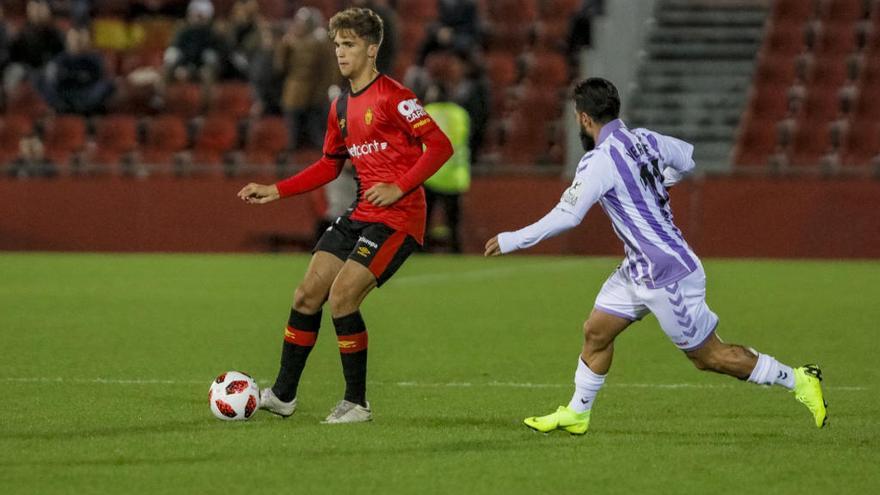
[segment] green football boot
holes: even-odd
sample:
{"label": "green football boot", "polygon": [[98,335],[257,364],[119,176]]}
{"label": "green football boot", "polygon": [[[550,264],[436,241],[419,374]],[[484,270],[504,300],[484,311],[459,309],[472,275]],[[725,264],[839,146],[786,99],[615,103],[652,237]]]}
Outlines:
{"label": "green football boot", "polygon": [[559,406],[555,412],[541,417],[529,417],[524,420],[524,424],[530,428],[540,432],[547,433],[557,429],[561,429],[573,435],[583,435],[588,429],[591,411],[588,410],[582,413],[578,413],[566,406]]}
{"label": "green football boot", "polygon": [[795,381],[795,386],[793,390],[796,399],[803,404],[809,409],[813,416],[817,427],[821,428],[827,424],[827,404],[824,400],[821,386],[822,374],[821,369],[816,364],[808,364],[794,369]]}

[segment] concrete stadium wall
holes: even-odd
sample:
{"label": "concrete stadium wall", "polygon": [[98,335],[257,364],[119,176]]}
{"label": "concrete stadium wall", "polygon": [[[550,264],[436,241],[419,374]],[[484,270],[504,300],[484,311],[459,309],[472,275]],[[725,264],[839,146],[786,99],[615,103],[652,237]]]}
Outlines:
{"label": "concrete stadium wall", "polygon": [[[244,205],[234,197],[242,181],[152,179],[144,181],[116,179],[68,179],[18,181],[0,180],[0,251],[110,251],[255,252],[268,250],[267,237],[276,233],[285,234],[305,249],[310,244],[316,215],[308,197],[297,197],[261,207]],[[700,256],[734,257],[880,258],[880,181],[855,180],[714,178],[687,182],[672,190],[676,222]],[[519,227],[536,220],[553,207],[567,184],[557,178],[477,177],[464,202],[465,251],[479,253],[486,239],[495,233]],[[596,206],[579,228],[534,248],[531,253],[558,254],[621,255],[622,249],[601,209]]]}

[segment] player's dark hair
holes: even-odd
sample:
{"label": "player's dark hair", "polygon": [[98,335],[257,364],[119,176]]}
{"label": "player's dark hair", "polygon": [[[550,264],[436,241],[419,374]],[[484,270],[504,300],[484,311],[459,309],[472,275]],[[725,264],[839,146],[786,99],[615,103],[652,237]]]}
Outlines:
{"label": "player's dark hair", "polygon": [[608,80],[596,77],[592,77],[579,82],[574,88],[573,97],[577,111],[585,113],[598,123],[604,124],[618,118],[620,110],[620,98],[617,88]]}
{"label": "player's dark hair", "polygon": [[384,25],[381,17],[372,10],[367,8],[349,8],[335,14],[329,21],[329,35],[333,40],[340,31],[350,31],[371,44],[381,45],[384,34]]}

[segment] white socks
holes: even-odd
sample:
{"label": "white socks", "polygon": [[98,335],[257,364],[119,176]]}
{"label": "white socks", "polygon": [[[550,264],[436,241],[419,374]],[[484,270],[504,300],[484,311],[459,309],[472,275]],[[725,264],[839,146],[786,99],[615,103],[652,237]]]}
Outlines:
{"label": "white socks", "polygon": [[785,387],[790,390],[794,388],[795,382],[795,378],[792,368],[781,363],[771,356],[759,353],[757,363],[751,374],[748,378],[748,382],[764,385],[770,385],[777,384]]}
{"label": "white socks", "polygon": [[597,393],[604,383],[606,375],[600,375],[596,374],[579,358],[574,382],[575,384],[575,391],[568,407],[576,412],[581,413],[591,409]]}

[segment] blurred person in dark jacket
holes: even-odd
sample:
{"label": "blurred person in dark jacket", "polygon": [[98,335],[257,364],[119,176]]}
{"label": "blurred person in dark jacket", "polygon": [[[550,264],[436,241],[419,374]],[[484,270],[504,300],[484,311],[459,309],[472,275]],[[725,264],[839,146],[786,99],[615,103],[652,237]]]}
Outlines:
{"label": "blurred person in dark jacket", "polygon": [[62,33],[55,27],[50,6],[46,1],[32,0],[27,3],[27,21],[18,34],[12,41],[9,48],[10,54],[10,64],[4,73],[4,85],[7,91],[11,91],[22,81],[44,66],[57,55],[64,50],[64,39]]}
{"label": "blurred person in dark jacket", "polygon": [[276,55],[276,65],[284,75],[282,95],[282,109],[287,117],[290,130],[289,148],[293,150],[305,139],[307,145],[316,148],[322,148],[327,115],[330,99],[328,91],[339,82],[340,76],[336,64],[335,48],[323,27],[324,21],[320,11],[311,7],[302,7],[297,12],[292,23],[283,37]]}
{"label": "blurred person in dark jacket", "polygon": [[420,50],[417,60],[419,65],[424,65],[425,60],[430,53],[439,50],[469,51],[481,42],[482,34],[482,27],[477,5],[475,0],[437,0],[438,18],[428,29],[427,37]]}
{"label": "blurred person in dark jacket", "polygon": [[231,77],[246,79],[250,71],[250,64],[254,55],[260,47],[260,32],[258,24],[259,5],[256,0],[238,0],[232,7],[229,24],[226,31],[227,43],[230,49],[229,60],[231,67]]}
{"label": "blurred person in dark jacket", "polygon": [[21,139],[19,143],[19,156],[12,162],[8,172],[8,176],[19,178],[44,177],[49,178],[57,176],[58,172],[56,165],[44,155],[44,146],[39,137],[32,135]]}
{"label": "blurred person in dark jacket", "polygon": [[174,36],[170,47],[166,50],[164,58],[167,79],[171,81],[192,81],[213,82],[218,78],[223,69],[227,54],[226,45],[221,35],[216,30],[213,24],[214,6],[209,0],[192,0],[188,5],[186,23]]}
{"label": "blurred person in dark jacket", "polygon": [[113,85],[106,74],[102,57],[98,52],[90,49],[90,32],[85,28],[71,28],[67,34],[67,49],[50,62],[38,82],[38,89],[50,106],[57,112],[89,115],[103,111],[105,102],[113,92]]}
{"label": "blurred person in dark jacket", "polygon": [[251,57],[249,64],[249,78],[255,97],[255,102],[251,113],[256,116],[265,115],[281,115],[281,96],[283,81],[283,75],[275,63],[275,55],[276,45],[279,38],[272,26],[267,23],[261,23],[258,29],[260,43]]}

